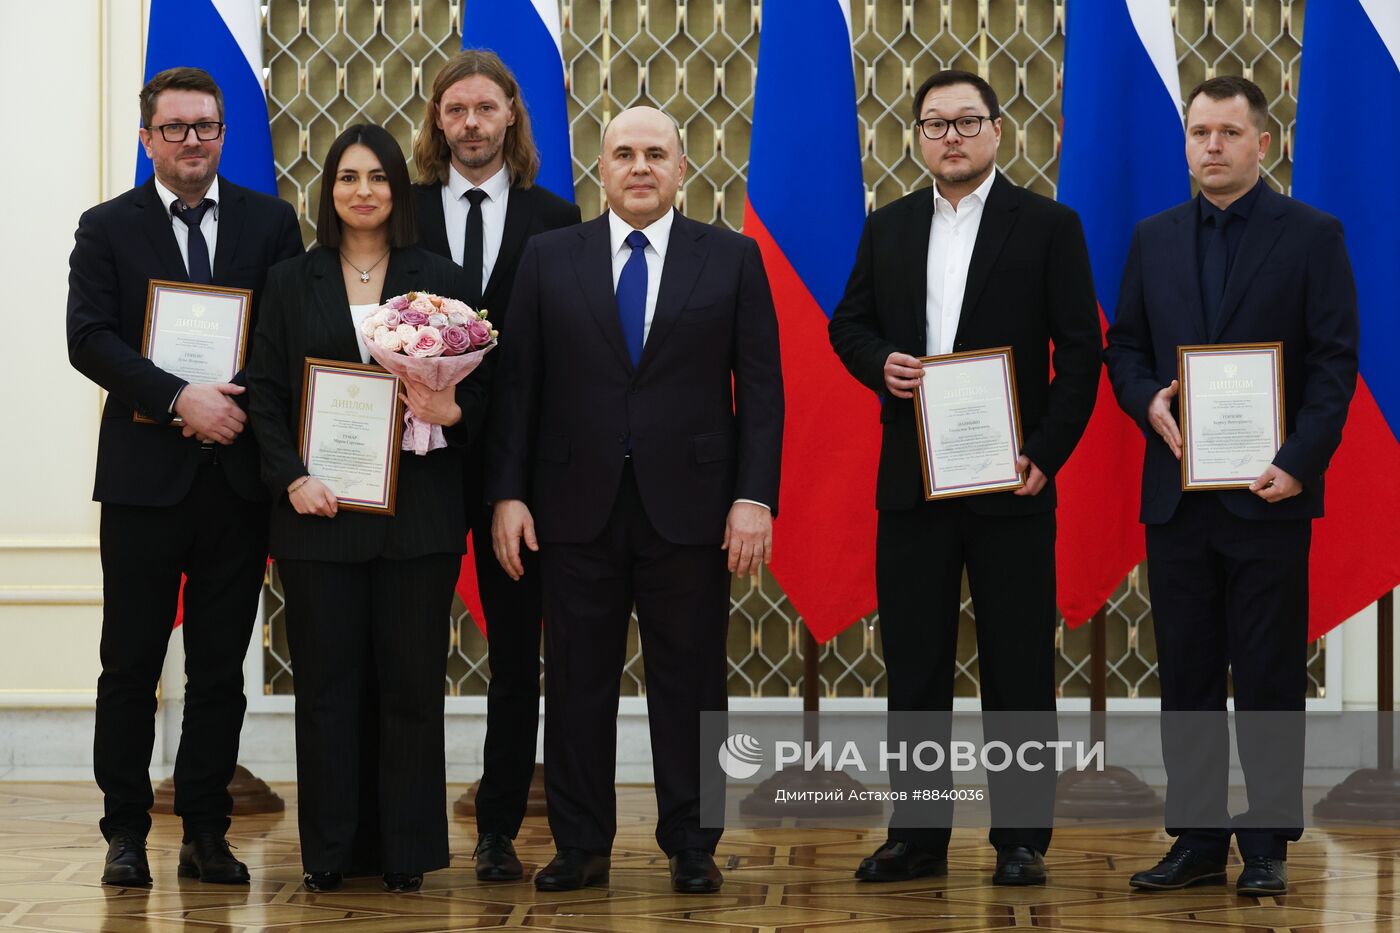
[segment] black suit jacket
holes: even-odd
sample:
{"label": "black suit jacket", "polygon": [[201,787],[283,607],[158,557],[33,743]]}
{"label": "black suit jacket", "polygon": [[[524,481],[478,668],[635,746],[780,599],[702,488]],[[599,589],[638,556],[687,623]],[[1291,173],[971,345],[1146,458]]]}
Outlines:
{"label": "black suit jacket", "polygon": [[[1072,209],[1013,185],[998,173],[989,193],[974,246],[953,351],[1012,346],[1023,436],[1022,452],[1048,476],[1047,486],[1036,496],[1016,496],[1010,492],[968,497],[967,507],[981,514],[1015,515],[1049,511],[1057,505],[1053,477],[1069,457],[1088,423],[1096,398],[1100,367],[1101,335],[1087,251],[1079,219]],[[934,208],[933,188],[923,188],[872,213],[866,222],[847,289],[828,326],[831,344],[850,373],[880,396],[883,433],[876,506],[882,510],[911,509],[924,501],[914,403],[887,395],[882,367],[892,351],[925,357],[927,256]],[[1054,379],[1049,378],[1053,344]]]}
{"label": "black suit jacket", "polygon": [[[156,367],[140,353],[149,279],[189,281],[168,214],[152,180],[85,212],[80,219],[70,263],[67,329],[70,363],[109,392],[100,424],[94,500],[107,503],[165,507],[182,500],[193,482],[200,458],[200,442],[169,426],[169,405],[185,381]],[[217,243],[212,268],[212,284],[254,290],[251,329],[256,325],[265,277],[271,265],[303,252],[300,230],[293,208],[285,202],[233,184],[221,177]],[[250,431],[245,430],[232,445],[219,447],[220,461],[231,488],[244,499],[263,501],[267,496],[258,478],[258,451]],[[133,408],[160,423],[153,425],[132,422]],[[246,408],[246,394],[236,400]],[[233,381],[243,384],[242,372]]]}
{"label": "black suit jacket", "polygon": [[[318,247],[298,258],[280,264],[270,271],[248,371],[252,426],[262,448],[262,476],[275,498],[270,527],[270,548],[273,558],[358,563],[376,558],[401,559],[441,552],[463,553],[466,535],[461,482],[462,448],[480,432],[486,412],[487,392],[478,370],[459,383],[454,396],[463,413],[459,423],[443,431],[450,446],[419,456],[409,451],[400,454],[395,516],[342,511],[331,519],[296,514],[286,494],[287,485],[307,472],[297,444],[305,358],[312,357],[360,363],[359,336],[351,320],[338,252]],[[415,246],[391,251],[380,301],[416,289],[455,298],[466,291],[461,268]]]}
{"label": "black suit jacket", "polygon": [[[501,246],[490,276],[483,290],[482,307],[488,310],[493,325],[502,335],[502,342],[508,339],[505,323],[509,305],[510,292],[526,242],[535,234],[577,224],[581,216],[577,206],[538,186],[523,189],[512,185],[507,201],[505,222]],[[413,187],[421,247],[448,259],[452,259],[445,224],[440,184],[418,184]],[[468,509],[477,510],[481,505],[484,476],[485,444],[474,442],[468,452],[464,488],[473,501],[467,503]],[[494,351],[484,365],[482,376],[490,384],[499,359]]]}
{"label": "black suit jacket", "polygon": [[[482,303],[498,330],[502,329],[510,291],[526,241],[535,234],[580,223],[581,215],[577,206],[536,185],[529,188],[510,187],[501,247],[489,280],[484,286]],[[421,247],[448,259],[452,259],[446,231],[439,184],[418,184],[413,186],[418,227]]]}
{"label": "black suit jacket", "polygon": [[665,258],[655,314],[639,364],[634,368],[624,342],[614,291],[608,217],[538,235],[528,243],[512,290],[489,439],[488,499],[523,499],[530,505],[541,541],[584,544],[600,534],[614,505],[629,442],[636,481],[650,522],[667,541],[684,545],[720,544],[729,508],[736,498],[754,499],[777,510],[782,437],[783,395],[776,317],[759,249],[753,239],[676,214]]}
{"label": "black suit jacket", "polygon": [[1181,498],[1179,462],[1145,419],[1153,395],[1178,377],[1177,346],[1194,344],[1283,341],[1286,438],[1273,463],[1303,483],[1300,495],[1270,505],[1244,489],[1218,492],[1224,505],[1241,518],[1264,520],[1315,518],[1323,515],[1324,473],[1339,442],[1356,379],[1359,329],[1355,289],[1339,220],[1264,187],[1255,203],[1228,280],[1215,330],[1206,332],[1196,251],[1197,202],[1196,198],[1140,222],[1135,229],[1105,358],[1119,406],[1140,425],[1146,438],[1140,516],[1145,524],[1170,521]]}

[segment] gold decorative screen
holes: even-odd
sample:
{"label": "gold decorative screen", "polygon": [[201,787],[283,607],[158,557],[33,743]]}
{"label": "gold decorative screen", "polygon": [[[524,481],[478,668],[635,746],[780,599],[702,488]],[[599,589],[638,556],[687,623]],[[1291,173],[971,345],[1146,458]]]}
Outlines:
{"label": "gold decorative screen", "polygon": [[[667,111],[681,123],[691,170],[681,196],[687,216],[737,229],[741,226],[762,1],[747,0],[562,0],[563,42],[577,199],[586,220],[602,209],[596,167],[602,125],[621,108],[645,102]],[[1001,96],[1004,123],[999,165],[1013,181],[1052,197],[1056,190],[1066,4],[1101,0],[851,0],[867,208],[874,209],[928,182],[909,131],[908,96],[924,76],[941,68],[956,67],[985,74]],[[456,0],[268,0],[264,26],[264,56],[280,195],[297,207],[308,243],[312,238],[322,156],[341,128],[366,120],[387,126],[407,151],[440,64],[460,47],[461,3]],[[1270,99],[1275,142],[1264,171],[1276,188],[1289,191],[1304,0],[1179,0],[1171,4],[1183,90],[1214,74],[1243,74],[1261,85]],[[730,692],[733,696],[797,696],[802,678],[800,621],[773,578],[765,576],[760,587],[734,581],[729,634]],[[1139,567],[1108,602],[1108,693],[1119,698],[1158,696],[1149,593]],[[820,649],[823,696],[884,696],[879,634],[874,614]],[[453,695],[484,695],[487,681],[486,646],[461,603],[455,607],[447,692]],[[266,693],[291,693],[280,593],[273,577],[264,627]],[[1061,627],[1056,641],[1061,695],[1085,696],[1088,688],[1088,631]],[[978,689],[972,605],[964,598],[956,692],[971,697]],[[622,686],[625,696],[645,693],[635,622]],[[1323,694],[1324,641],[1310,654],[1310,696]],[[1101,127],[1105,158],[1129,157],[1132,144]],[[793,140],[794,159],[821,139]],[[797,100],[792,104],[822,113],[820,100]]]}

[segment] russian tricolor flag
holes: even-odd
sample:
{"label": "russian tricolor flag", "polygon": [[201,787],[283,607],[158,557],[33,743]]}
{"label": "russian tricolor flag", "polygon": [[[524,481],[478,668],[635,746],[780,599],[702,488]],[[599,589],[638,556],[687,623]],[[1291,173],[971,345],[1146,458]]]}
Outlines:
{"label": "russian tricolor flag", "polygon": [[[219,167],[220,175],[239,185],[277,196],[277,188],[263,80],[261,16],[256,0],[150,0],[144,75],[146,82],[163,70],[175,67],[198,67],[208,72],[219,86],[224,99],[224,120],[228,129]],[[136,184],[140,185],[152,176],[152,165],[138,145]]]}
{"label": "russian tricolor flag", "polygon": [[567,110],[560,10],[556,0],[466,0],[463,13],[462,48],[488,49],[495,52],[513,72],[519,82],[541,160],[538,184],[568,201],[574,201],[573,171]]}
{"label": "russian tricolor flag", "polygon": [[[1100,4],[1068,3],[1067,13],[1058,199],[1078,211],[1086,235],[1104,329],[1113,322],[1120,281],[1136,223],[1190,197],[1189,172],[1185,159],[1180,89],[1168,0],[1106,0]],[[1057,601],[1071,627],[1092,616],[1145,554],[1144,536],[1138,517],[1144,440],[1137,428],[1115,402],[1105,371],[1101,373],[1096,409],[1083,438],[1056,480],[1059,497],[1057,548]]]}
{"label": "russian tricolor flag", "polygon": [[[1394,479],[1400,474],[1400,370],[1393,358],[1400,345],[1400,179],[1389,161],[1400,149],[1400,5],[1394,0],[1315,0],[1306,7],[1293,164],[1293,195],[1341,219],[1356,282],[1361,327],[1360,374],[1340,447],[1327,473],[1326,518],[1315,523],[1310,576],[1310,636],[1316,639],[1400,583],[1400,491]],[[1378,157],[1374,165],[1357,162],[1362,150]]]}
{"label": "russian tricolor flag", "polygon": [[876,398],[848,376],[830,347],[826,327],[852,269],[865,212],[851,40],[851,0],[764,0],[762,14],[744,231],[759,242],[779,317],[786,403],[782,516],[775,524],[773,574],[817,640],[823,642],[877,607],[874,582],[876,517],[873,501],[880,440]]}

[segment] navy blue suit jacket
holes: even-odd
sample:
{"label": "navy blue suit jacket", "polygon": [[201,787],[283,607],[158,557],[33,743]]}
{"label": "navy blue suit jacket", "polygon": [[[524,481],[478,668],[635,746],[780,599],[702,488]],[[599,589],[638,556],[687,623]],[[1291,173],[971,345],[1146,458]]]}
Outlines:
{"label": "navy blue suit jacket", "polygon": [[720,545],[729,508],[739,497],[765,503],[777,512],[784,407],[776,315],[760,251],[753,239],[676,214],[664,263],[654,317],[639,363],[634,368],[625,344],[613,286],[609,222],[606,214],[589,222],[536,235],[527,243],[511,293],[507,330],[502,338],[488,442],[487,499],[524,499],[531,508],[540,540],[561,543],[589,543],[603,530],[615,502],[629,442],[637,486],[649,519],[663,539],[682,545]]}
{"label": "navy blue suit jacket", "polygon": [[1215,329],[1207,333],[1195,250],[1199,207],[1195,198],[1140,222],[1135,230],[1105,355],[1111,382],[1120,406],[1136,421],[1146,437],[1140,519],[1149,525],[1169,522],[1182,496],[1179,462],[1146,420],[1148,407],[1155,394],[1178,376],[1178,345],[1282,341],[1283,347],[1286,438],[1273,463],[1303,483],[1300,495],[1271,505],[1246,490],[1220,491],[1221,501],[1237,516],[1255,520],[1310,519],[1323,515],[1324,473],[1337,447],[1356,380],[1359,331],[1355,289],[1339,220],[1266,187],[1260,191],[1228,280]]}

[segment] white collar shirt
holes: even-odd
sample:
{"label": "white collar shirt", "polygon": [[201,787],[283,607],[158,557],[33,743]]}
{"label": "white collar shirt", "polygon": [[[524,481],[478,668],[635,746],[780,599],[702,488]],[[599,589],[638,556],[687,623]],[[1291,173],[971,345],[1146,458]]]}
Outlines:
{"label": "white collar shirt", "polygon": [[925,351],[927,355],[941,355],[953,352],[965,295],[968,272],[986,201],[997,174],[994,169],[979,187],[962,198],[956,208],[934,188],[934,208],[927,255],[926,300],[927,337]]}
{"label": "white collar shirt", "polygon": [[[156,191],[169,218],[182,260],[188,274],[189,266],[188,246],[189,238],[189,229],[186,223],[174,215],[171,207],[180,197],[164,186],[156,177],[154,181]],[[216,254],[219,205],[219,179],[216,175],[204,198],[214,202],[214,207],[206,211],[201,220],[199,227],[207,245],[211,268]],[[212,267],[209,274],[212,281]]]}
{"label": "white collar shirt", "polygon": [[478,187],[487,194],[480,205],[483,228],[483,264],[481,281],[484,292],[498,258],[503,238],[507,205],[510,192],[510,177],[505,166],[479,186],[474,185],[458,172],[455,166],[449,165],[448,181],[440,188],[448,243],[453,261],[462,266],[470,202],[465,196],[468,191]]}
{"label": "white collar shirt", "polygon": [[[668,210],[664,215],[641,230],[649,242],[643,252],[647,268],[647,286],[643,338],[644,345],[650,330],[655,312],[663,266],[675,215],[674,210]],[[626,238],[635,228],[619,218],[615,212],[608,211],[609,227],[612,254],[612,280],[615,291],[624,266],[632,254],[632,248],[626,244]]]}

